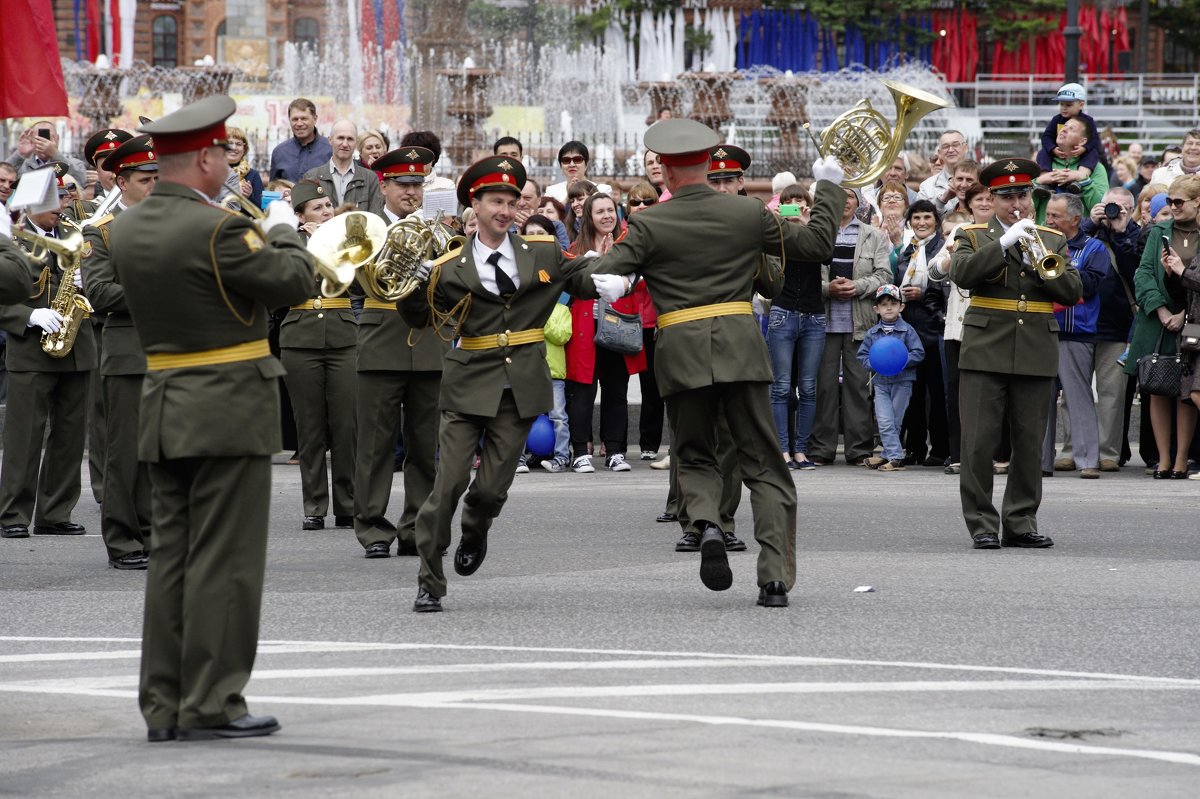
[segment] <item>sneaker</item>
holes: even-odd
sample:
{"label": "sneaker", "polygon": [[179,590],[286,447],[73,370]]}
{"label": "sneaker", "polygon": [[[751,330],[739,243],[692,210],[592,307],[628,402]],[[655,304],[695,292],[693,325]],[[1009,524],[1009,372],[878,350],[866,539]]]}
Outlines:
{"label": "sneaker", "polygon": [[524,474],[529,472],[529,467],[527,461],[526,456],[522,455],[515,470],[515,474]]}
{"label": "sneaker", "polygon": [[806,457],[805,458],[799,459],[793,458],[793,462],[795,465],[795,469],[803,471],[815,470],[817,468],[818,464]]}
{"label": "sneaker", "polygon": [[576,458],[572,463],[571,468],[574,473],[593,473],[595,470],[593,466],[589,455],[583,455]]}
{"label": "sneaker", "polygon": [[661,459],[651,463],[649,468],[656,470],[668,470],[670,467],[671,456],[668,454]]}
{"label": "sneaker", "polygon": [[606,466],[610,471],[617,472],[624,472],[631,471],[631,465],[626,462],[624,454],[617,453],[607,457],[606,462]]}
{"label": "sneaker", "polygon": [[569,463],[564,459],[554,458],[541,461],[542,468],[551,473],[558,473],[565,472],[569,467]]}
{"label": "sneaker", "polygon": [[640,459],[644,461],[653,461],[657,459],[657,451],[653,451],[643,450],[641,452]]}

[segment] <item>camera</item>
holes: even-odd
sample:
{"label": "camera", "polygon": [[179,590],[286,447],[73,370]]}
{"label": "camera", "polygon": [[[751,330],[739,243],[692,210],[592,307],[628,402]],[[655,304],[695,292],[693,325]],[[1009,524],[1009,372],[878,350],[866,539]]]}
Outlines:
{"label": "camera", "polygon": [[1104,206],[1103,211],[1105,217],[1110,220],[1117,220],[1121,215],[1122,209],[1120,205],[1111,201]]}

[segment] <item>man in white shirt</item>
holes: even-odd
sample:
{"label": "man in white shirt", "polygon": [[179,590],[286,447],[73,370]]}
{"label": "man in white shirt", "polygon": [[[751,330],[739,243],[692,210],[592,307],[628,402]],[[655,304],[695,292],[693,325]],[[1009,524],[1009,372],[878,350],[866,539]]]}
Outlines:
{"label": "man in white shirt", "polygon": [[940,136],[937,151],[943,165],[942,170],[928,178],[921,184],[919,192],[920,196],[933,202],[939,213],[944,214],[953,208],[953,200],[957,199],[951,183],[957,164],[965,158],[967,145],[963,134],[956,130],[948,130]]}
{"label": "man in white shirt", "polygon": [[1200,173],[1200,127],[1189,131],[1185,134],[1182,145],[1182,155],[1154,171],[1150,184],[1157,184],[1170,185],[1177,178],[1183,175]]}

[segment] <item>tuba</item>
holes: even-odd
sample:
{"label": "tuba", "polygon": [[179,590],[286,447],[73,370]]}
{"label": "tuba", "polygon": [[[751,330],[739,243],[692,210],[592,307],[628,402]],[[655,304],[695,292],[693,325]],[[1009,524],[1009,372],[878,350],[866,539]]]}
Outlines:
{"label": "tuba", "polygon": [[62,327],[56,333],[44,333],[41,337],[41,348],[49,357],[64,358],[70,353],[82,324],[94,312],[91,304],[74,284],[75,276],[81,268],[83,237],[77,231],[62,240],[43,236],[23,229],[13,229],[13,237],[30,245],[29,257],[36,262],[44,263],[51,251],[65,261],[56,294],[50,301],[48,306],[62,316]]}
{"label": "tuba", "polygon": [[[355,279],[356,271],[369,265],[384,246],[387,238],[387,228],[383,220],[376,214],[359,211],[353,211],[333,217],[319,226],[308,242],[307,248],[314,258],[317,272],[322,278],[321,293],[326,297],[336,297],[344,293]],[[360,280],[369,296],[379,300],[366,286],[367,280]]]}
{"label": "tuba", "polygon": [[360,283],[368,296],[379,301],[396,302],[412,294],[419,286],[417,270],[425,260],[438,257],[448,251],[462,246],[466,239],[456,235],[440,221],[444,213],[440,211],[432,221],[424,220],[415,212],[389,226],[386,231],[386,241],[373,260],[363,265]]}
{"label": "tuba", "polygon": [[869,100],[863,99],[853,108],[837,117],[822,133],[818,141],[808,123],[803,124],[821,155],[836,158],[846,172],[842,186],[853,188],[869,185],[886,172],[902,149],[905,141],[920,119],[932,112],[948,106],[948,102],[922,90],[893,81],[881,81],[891,93],[896,107],[896,124],[890,127],[883,115],[874,109]]}

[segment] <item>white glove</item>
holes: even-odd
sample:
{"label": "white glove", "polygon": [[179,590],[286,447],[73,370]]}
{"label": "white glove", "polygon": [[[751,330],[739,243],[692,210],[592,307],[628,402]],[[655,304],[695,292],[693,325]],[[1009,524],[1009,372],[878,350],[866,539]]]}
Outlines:
{"label": "white glove", "polygon": [[1032,240],[1034,237],[1034,231],[1036,224],[1032,219],[1024,218],[1015,223],[1003,234],[999,240],[1000,245],[1006,249],[1013,246],[1022,240]]}
{"label": "white glove", "polygon": [[625,276],[602,274],[593,274],[591,278],[596,287],[599,297],[610,304],[615,302],[625,295],[630,284],[629,280]]}
{"label": "white glove", "polygon": [[297,229],[298,219],[290,204],[282,200],[275,200],[268,205],[266,215],[260,225],[264,233],[279,225],[286,225],[293,230]]}
{"label": "white glove", "polygon": [[843,169],[834,157],[822,157],[813,162],[812,169],[812,174],[815,180],[827,180],[838,185],[844,180],[845,174]]}
{"label": "white glove", "polygon": [[76,269],[73,275],[73,283],[76,289],[83,290],[83,284],[82,269]]}
{"label": "white glove", "polygon": [[12,224],[7,209],[0,203],[0,236],[10,239],[12,238]]}
{"label": "white glove", "polygon": [[27,325],[29,327],[39,326],[44,332],[53,334],[61,330],[63,318],[58,312],[48,308],[37,308],[32,310]]}
{"label": "white glove", "polygon": [[415,271],[415,277],[419,283],[425,283],[428,279],[435,262],[432,260],[423,260]]}

